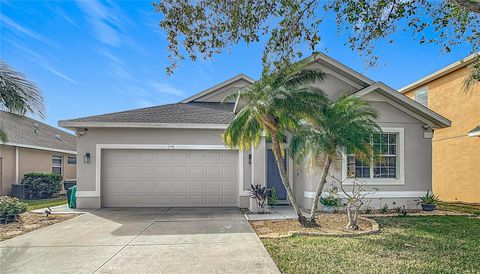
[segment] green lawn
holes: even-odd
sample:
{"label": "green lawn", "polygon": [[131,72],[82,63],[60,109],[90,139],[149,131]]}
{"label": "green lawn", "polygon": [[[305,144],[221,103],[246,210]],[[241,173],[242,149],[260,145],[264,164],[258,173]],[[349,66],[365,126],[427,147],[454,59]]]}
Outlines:
{"label": "green lawn", "polygon": [[381,228],[381,234],[353,238],[313,237],[295,237],[279,239],[262,239],[263,243],[280,269],[284,273],[480,273],[480,219],[457,216],[431,216],[427,217],[403,217],[377,218]]}
{"label": "green lawn", "polygon": [[55,206],[62,205],[67,203],[65,195],[59,195],[59,197],[47,199],[31,200],[21,200],[24,202],[28,204],[28,209],[29,211],[37,209]]}
{"label": "green lawn", "polygon": [[469,214],[480,215],[480,206],[476,205],[460,204],[455,203],[439,202],[438,205],[439,209],[447,210],[464,212]]}

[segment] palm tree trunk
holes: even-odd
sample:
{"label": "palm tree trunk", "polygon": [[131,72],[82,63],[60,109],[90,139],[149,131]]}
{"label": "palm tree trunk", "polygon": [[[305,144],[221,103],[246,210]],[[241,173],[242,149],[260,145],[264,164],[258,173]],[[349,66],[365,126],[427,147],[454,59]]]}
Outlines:
{"label": "palm tree trunk", "polygon": [[280,174],[281,180],[287,192],[288,198],[289,198],[294,210],[298,217],[298,220],[302,226],[305,226],[308,222],[307,218],[303,215],[297,202],[290,186],[286,170],[284,154],[280,150],[280,148],[278,135],[274,134],[271,134],[272,140],[272,146],[273,152],[277,165]]}
{"label": "palm tree trunk", "polygon": [[326,178],[331,165],[331,155],[327,155],[325,161],[323,169],[321,178],[316,190],[314,199],[312,203],[310,219],[310,222],[312,226],[319,226],[316,222],[316,212],[318,208],[319,199],[320,199],[324,186],[326,182]]}

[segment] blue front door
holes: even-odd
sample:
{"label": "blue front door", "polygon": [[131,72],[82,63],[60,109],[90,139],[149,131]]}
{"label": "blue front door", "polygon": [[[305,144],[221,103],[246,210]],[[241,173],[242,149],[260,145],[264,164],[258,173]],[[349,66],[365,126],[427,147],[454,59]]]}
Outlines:
{"label": "blue front door", "polygon": [[274,187],[276,189],[278,198],[278,202],[279,204],[283,204],[288,203],[287,194],[285,187],[283,185],[275,158],[272,150],[268,148],[267,153],[267,187],[272,188]]}

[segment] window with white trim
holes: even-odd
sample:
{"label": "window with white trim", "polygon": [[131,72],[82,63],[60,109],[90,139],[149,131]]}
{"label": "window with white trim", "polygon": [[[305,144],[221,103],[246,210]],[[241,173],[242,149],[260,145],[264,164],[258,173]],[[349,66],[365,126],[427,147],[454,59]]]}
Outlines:
{"label": "window with white trim", "polygon": [[53,155],[52,158],[52,173],[55,174],[62,174],[62,156]]}
{"label": "window with white trim", "polygon": [[347,155],[347,177],[350,178],[385,179],[383,178],[397,179],[399,174],[398,170],[399,156],[398,149],[399,151],[399,134],[394,132],[390,133],[384,133],[374,136],[371,141],[373,148],[377,154],[374,158],[373,154],[369,162],[361,161],[353,154]]}
{"label": "window with white trim", "polygon": [[416,101],[421,104],[427,107],[428,107],[428,89],[429,88],[425,87],[420,89],[416,91],[415,92],[415,101]]}
{"label": "window with white trim", "polygon": [[72,164],[73,165],[77,164],[77,160],[76,156],[68,156],[67,161],[68,164]]}

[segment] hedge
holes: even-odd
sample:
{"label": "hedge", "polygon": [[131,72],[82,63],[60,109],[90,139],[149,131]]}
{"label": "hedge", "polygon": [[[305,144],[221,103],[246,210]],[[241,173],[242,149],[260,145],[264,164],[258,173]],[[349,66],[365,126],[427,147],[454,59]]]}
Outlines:
{"label": "hedge", "polygon": [[5,196],[1,196],[0,199],[0,223],[7,223],[15,220],[18,216],[20,214],[26,211],[28,207],[29,206],[25,203],[20,201],[19,199],[15,197]]}
{"label": "hedge", "polygon": [[33,173],[25,174],[21,182],[24,185],[25,195],[27,199],[44,199],[53,197],[58,196],[61,189],[61,184],[63,179],[61,175],[57,174]]}

